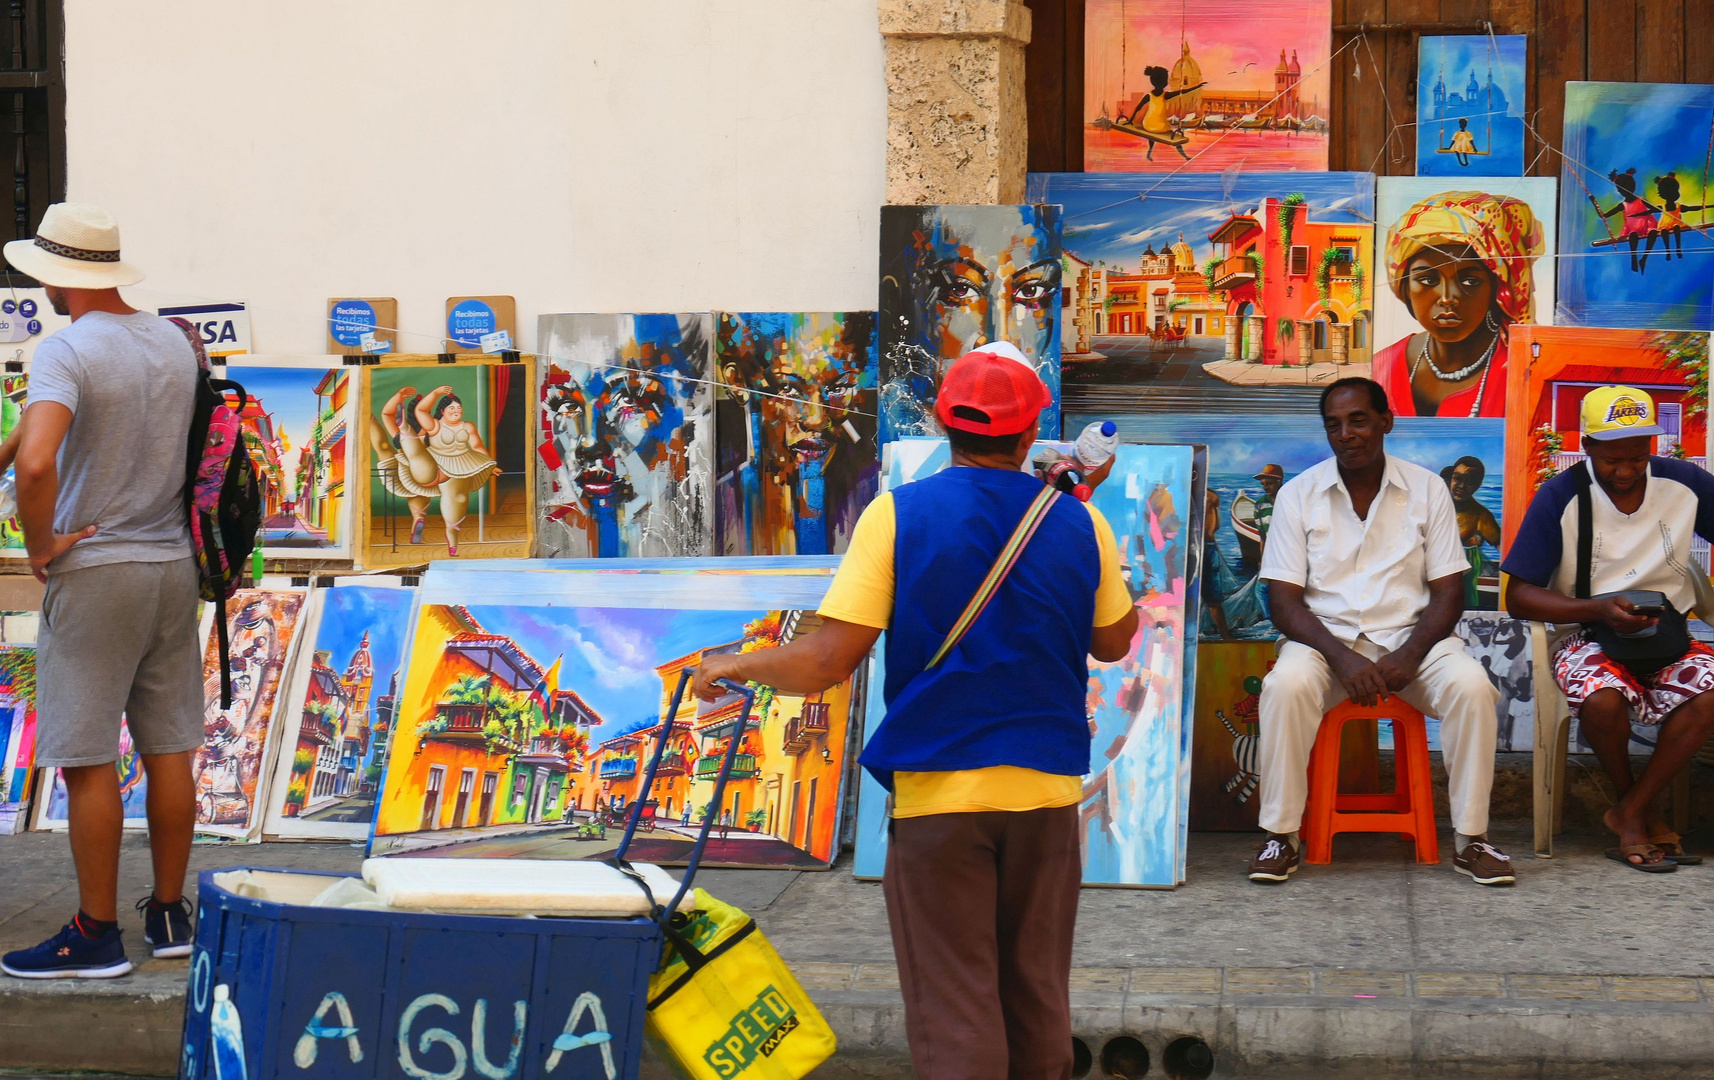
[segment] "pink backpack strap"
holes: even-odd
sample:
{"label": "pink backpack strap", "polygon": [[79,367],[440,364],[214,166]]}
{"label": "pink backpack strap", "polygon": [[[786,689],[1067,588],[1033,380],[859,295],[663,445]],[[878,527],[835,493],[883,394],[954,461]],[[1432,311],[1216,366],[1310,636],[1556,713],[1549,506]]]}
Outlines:
{"label": "pink backpack strap", "polygon": [[205,373],[209,373],[212,367],[199,331],[187,320],[177,317],[168,317],[168,321],[176,324],[192,346],[195,357],[201,370]]}

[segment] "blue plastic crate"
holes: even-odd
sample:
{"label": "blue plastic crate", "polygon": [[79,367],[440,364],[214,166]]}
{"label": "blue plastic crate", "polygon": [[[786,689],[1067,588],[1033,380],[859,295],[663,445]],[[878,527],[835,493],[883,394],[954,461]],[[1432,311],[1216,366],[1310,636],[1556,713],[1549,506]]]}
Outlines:
{"label": "blue plastic crate", "polygon": [[[661,930],[648,918],[590,919],[437,915],[296,906],[244,898],[215,885],[215,870],[199,876],[198,922],[187,993],[180,1080],[375,1080],[636,1080],[640,1062],[648,980],[661,951]],[[242,1047],[220,1059],[210,1020],[222,993],[236,1008],[242,1032]]]}

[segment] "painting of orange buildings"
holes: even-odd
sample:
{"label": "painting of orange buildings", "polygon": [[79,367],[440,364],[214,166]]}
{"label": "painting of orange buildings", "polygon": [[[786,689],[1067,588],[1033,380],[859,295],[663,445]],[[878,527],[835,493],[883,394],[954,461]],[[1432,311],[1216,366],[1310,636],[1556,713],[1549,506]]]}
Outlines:
{"label": "painting of orange buildings", "polygon": [[378,835],[568,820],[568,810],[575,806],[577,777],[586,767],[581,755],[570,753],[564,731],[590,728],[601,721],[572,693],[536,693],[544,681],[545,669],[510,637],[489,633],[464,606],[423,605],[413,646],[406,690],[396,722],[377,825]]}
{"label": "painting of orange buildings", "polygon": [[[630,856],[654,862],[682,862],[700,825],[711,818],[719,830],[707,856],[711,865],[825,868],[835,856],[852,697],[849,681],[820,694],[799,697],[756,686],[753,712],[740,728],[745,698],[736,692],[707,703],[687,694],[671,706],[681,675],[710,655],[776,647],[821,625],[813,612],[636,608],[423,606],[388,766],[373,854],[457,844],[456,856],[607,858],[619,837],[606,835],[643,798],[652,813]],[[587,739],[555,765],[542,742],[598,726],[614,734]],[[729,782],[715,799],[722,755],[737,740]],[[662,754],[652,789],[644,793],[644,779],[657,750]],[[613,644],[592,664],[593,641]]]}

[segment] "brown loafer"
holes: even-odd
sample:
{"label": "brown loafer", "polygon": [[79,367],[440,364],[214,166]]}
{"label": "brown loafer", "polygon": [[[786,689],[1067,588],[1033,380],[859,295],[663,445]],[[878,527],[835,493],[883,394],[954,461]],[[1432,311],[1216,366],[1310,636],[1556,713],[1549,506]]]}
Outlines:
{"label": "brown loafer", "polygon": [[1270,834],[1250,865],[1248,877],[1254,882],[1283,883],[1297,870],[1301,860],[1299,851],[1287,836]]}
{"label": "brown loafer", "polygon": [[1488,886],[1507,885],[1515,883],[1515,876],[1510,858],[1485,840],[1480,837],[1455,854],[1453,861],[1455,869],[1479,884]]}

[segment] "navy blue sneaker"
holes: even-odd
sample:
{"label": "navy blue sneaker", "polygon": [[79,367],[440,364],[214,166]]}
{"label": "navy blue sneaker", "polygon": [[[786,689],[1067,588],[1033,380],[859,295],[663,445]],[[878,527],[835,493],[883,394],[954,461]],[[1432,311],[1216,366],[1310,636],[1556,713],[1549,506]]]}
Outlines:
{"label": "navy blue sneaker", "polygon": [[191,953],[193,935],[191,906],[185,898],[169,904],[156,904],[152,895],[139,901],[135,907],[144,915],[144,940],[153,947],[153,956],[157,958],[185,957]]}
{"label": "navy blue sneaker", "polygon": [[65,978],[114,978],[131,973],[132,965],[126,956],[119,929],[112,929],[98,939],[87,939],[76,926],[68,923],[58,934],[35,947],[9,953],[0,958],[0,971],[15,977],[42,979]]}

